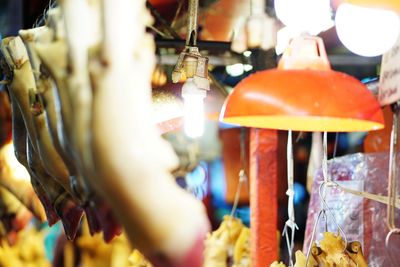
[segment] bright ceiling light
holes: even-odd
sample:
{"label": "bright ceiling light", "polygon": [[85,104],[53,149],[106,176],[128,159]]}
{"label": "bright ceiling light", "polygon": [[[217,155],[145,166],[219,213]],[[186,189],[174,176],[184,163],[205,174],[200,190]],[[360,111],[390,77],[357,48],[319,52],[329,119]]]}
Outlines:
{"label": "bright ceiling light", "polygon": [[287,26],[296,30],[296,31],[307,32],[313,35],[317,35],[319,33],[328,29],[333,26],[333,22],[331,16],[330,0],[305,0],[301,1],[297,0],[275,0],[275,8],[276,14],[280,21]]}
{"label": "bright ceiling light", "polygon": [[395,43],[398,38],[400,30],[400,18],[395,12],[387,10],[375,9],[352,5],[346,3],[339,6],[335,18],[337,34],[342,43],[351,51],[356,54],[367,57],[379,56],[389,50]]}

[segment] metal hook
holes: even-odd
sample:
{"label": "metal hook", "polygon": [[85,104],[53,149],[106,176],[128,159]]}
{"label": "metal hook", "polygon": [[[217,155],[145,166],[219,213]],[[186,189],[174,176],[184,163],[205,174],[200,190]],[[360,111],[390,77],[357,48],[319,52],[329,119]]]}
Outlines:
{"label": "metal hook", "polygon": [[385,244],[386,248],[389,248],[389,244],[390,238],[393,234],[400,235],[400,229],[396,228],[397,229],[393,229],[389,231],[385,239]]}
{"label": "metal hook", "polygon": [[[345,242],[345,248],[347,247],[348,241],[347,237],[344,231],[337,221],[335,216],[331,209],[329,207],[324,197],[322,197],[322,187],[329,186],[331,187],[336,185],[333,183],[327,183],[323,182],[320,186],[319,191],[319,195],[323,204],[324,208],[323,209],[324,212],[328,211],[329,215],[331,216],[332,220],[339,231]],[[345,249],[344,250],[345,252]]]}
{"label": "metal hook", "polygon": [[[322,215],[324,215],[327,224],[328,218],[327,214],[328,212],[333,222],[336,226],[338,230],[343,238],[345,242],[344,251],[345,251],[348,244],[348,240],[346,235],[344,231],[337,221],[335,216],[326,201],[326,187],[335,187],[337,184],[331,180],[328,172],[327,155],[327,132],[324,132],[323,139],[323,157],[322,168],[324,181],[320,184],[318,193],[322,204],[322,207],[318,214],[317,218],[314,224],[310,242],[307,253],[306,266],[308,266],[309,259],[311,252],[312,244],[315,238],[316,230]],[[326,224],[326,231],[328,230]]]}
{"label": "metal hook", "polygon": [[321,209],[318,214],[317,217],[317,218],[314,224],[312,233],[309,246],[307,251],[306,264],[305,266],[308,267],[308,264],[311,253],[312,246],[315,236],[317,227],[321,217],[322,213],[324,213],[324,210]]}

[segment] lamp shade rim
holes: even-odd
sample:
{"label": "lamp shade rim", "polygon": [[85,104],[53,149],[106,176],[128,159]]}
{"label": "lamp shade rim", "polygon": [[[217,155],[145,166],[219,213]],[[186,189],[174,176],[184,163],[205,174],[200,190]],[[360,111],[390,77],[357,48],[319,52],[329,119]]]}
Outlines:
{"label": "lamp shade rim", "polygon": [[280,130],[287,130],[311,132],[363,132],[383,129],[384,125],[382,122],[352,118],[331,117],[311,116],[280,115],[279,115],[253,115],[249,116],[241,116],[221,117],[220,121],[224,123],[248,127],[273,129]]}

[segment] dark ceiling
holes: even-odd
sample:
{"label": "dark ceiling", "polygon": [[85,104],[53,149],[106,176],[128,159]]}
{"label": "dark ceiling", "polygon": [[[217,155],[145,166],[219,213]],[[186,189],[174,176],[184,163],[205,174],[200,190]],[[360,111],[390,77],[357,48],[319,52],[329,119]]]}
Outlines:
{"label": "dark ceiling", "polygon": [[[229,48],[229,44],[222,45],[230,41],[232,34],[233,25],[237,24],[239,20],[243,20],[249,14],[250,0],[200,0],[200,16],[199,20],[200,32],[200,39],[213,42],[219,41],[222,46],[216,46],[208,49],[217,51],[222,48],[221,53],[225,53],[227,48]],[[333,68],[350,74],[360,79],[377,76],[377,72],[380,62],[380,58],[364,58],[353,54],[344,47],[338,39],[335,29],[333,28],[319,35],[324,39],[328,54]],[[49,2],[45,0],[0,0],[0,33],[4,36],[16,34],[18,29],[23,28],[30,28],[43,17],[44,11],[48,7]],[[164,25],[160,19],[156,19],[156,28],[164,32],[166,29],[165,24],[172,27],[183,39],[185,35],[185,26],[186,0],[149,0],[164,21]],[[268,0],[266,9],[268,13],[273,15],[273,0]],[[340,2],[340,0],[332,0],[332,7],[334,11]],[[169,41],[162,44],[172,43],[170,39]],[[159,35],[157,38],[162,39]]]}

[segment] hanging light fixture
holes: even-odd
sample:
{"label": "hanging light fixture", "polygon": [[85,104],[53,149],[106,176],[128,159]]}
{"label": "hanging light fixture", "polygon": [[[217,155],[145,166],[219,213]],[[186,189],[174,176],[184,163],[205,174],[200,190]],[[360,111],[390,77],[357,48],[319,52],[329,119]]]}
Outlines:
{"label": "hanging light fixture", "polygon": [[172,74],[172,79],[173,83],[178,83],[182,78],[186,77],[187,79],[182,88],[182,96],[184,100],[184,129],[185,133],[188,137],[195,138],[202,136],[204,129],[204,101],[207,91],[210,90],[210,83],[208,79],[208,58],[202,56],[196,46],[197,38],[198,0],[189,0],[188,22],[187,29],[187,36],[185,49],[180,54]]}
{"label": "hanging light fixture", "polygon": [[342,43],[352,52],[359,55],[369,57],[378,56],[386,52],[394,45],[398,38],[400,31],[400,17],[396,12],[389,10],[372,8],[345,3],[338,7],[335,18],[336,28],[338,36]]}
{"label": "hanging light fixture", "polygon": [[294,192],[292,130],[303,131],[324,131],[326,136],[326,132],[361,131],[380,129],[384,127],[383,115],[379,105],[375,98],[361,82],[345,74],[337,72],[331,70],[322,39],[317,37],[301,36],[293,39],[280,60],[277,69],[261,71],[248,77],[237,85],[227,99],[222,110],[220,120],[227,123],[250,127],[288,130],[287,162],[288,172],[288,189],[286,193],[288,197],[288,219],[283,232],[286,238],[289,256],[289,266],[294,266],[293,261],[294,238],[297,227],[295,220],[294,207]]}
{"label": "hanging light fixture", "polygon": [[384,127],[383,114],[377,101],[362,83],[349,75],[331,70],[322,39],[317,37],[303,36],[294,39],[281,58],[277,69],[261,71],[249,76],[237,85],[224,103],[220,118],[222,122],[250,127],[300,131],[313,131],[344,132],[378,130]]}

